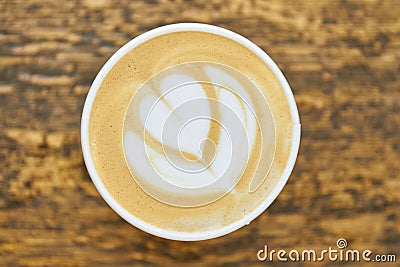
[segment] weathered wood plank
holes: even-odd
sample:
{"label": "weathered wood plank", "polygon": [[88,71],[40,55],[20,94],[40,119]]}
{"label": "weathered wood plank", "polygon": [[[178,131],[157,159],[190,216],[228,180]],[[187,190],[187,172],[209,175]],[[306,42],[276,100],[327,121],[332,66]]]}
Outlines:
{"label": "weathered wood plank", "polygon": [[[224,265],[257,266],[256,252],[266,244],[272,248],[321,250],[333,245],[339,237],[345,237],[353,249],[370,249],[379,253],[395,253],[400,261],[400,115],[400,1],[291,1],[201,0],[172,2],[159,0],[127,1],[90,0],[80,1],[0,1],[0,266],[130,266],[134,263],[139,266],[158,265],[199,266]],[[249,38],[268,52],[285,73],[297,99],[303,128],[302,141],[297,164],[287,186],[270,208],[248,226],[226,237],[190,244],[165,240],[151,236],[129,225],[116,215],[99,196],[86,172],[80,150],[79,131],[80,118],[84,100],[91,83],[102,65],[120,46],[137,35],[160,25],[184,21],[206,22],[231,29]],[[329,261],[318,265],[330,266]]]}

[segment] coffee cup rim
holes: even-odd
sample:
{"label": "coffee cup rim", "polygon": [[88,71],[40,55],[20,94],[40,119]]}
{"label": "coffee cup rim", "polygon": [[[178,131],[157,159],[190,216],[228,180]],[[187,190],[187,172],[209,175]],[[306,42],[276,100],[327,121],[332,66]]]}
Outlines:
{"label": "coffee cup rim", "polygon": [[[115,52],[108,60],[100,70],[92,84],[87,95],[82,113],[81,124],[81,143],[84,161],[89,174],[96,188],[102,197],[111,208],[121,217],[134,226],[148,233],[167,239],[183,241],[195,241],[211,239],[228,234],[248,224],[266,210],[277,197],[285,185],[294,167],[299,148],[301,127],[297,106],[291,89],[285,77],[274,61],[259,47],[248,39],[232,31],[217,26],[200,23],[177,23],[159,27],[146,32],[138,36],[131,40]],[[125,209],[112,197],[105,186],[96,170],[90,150],[89,135],[89,122],[94,100],[101,85],[104,79],[108,73],[121,58],[134,48],[143,43],[158,36],[170,33],[183,31],[192,31],[216,34],[238,42],[252,51],[270,68],[278,80],[285,94],[286,99],[288,103],[293,126],[291,148],[287,164],[277,184],[269,196],[254,210],[239,220],[225,226],[213,230],[197,232],[182,232],[167,230],[157,227],[141,220]]]}

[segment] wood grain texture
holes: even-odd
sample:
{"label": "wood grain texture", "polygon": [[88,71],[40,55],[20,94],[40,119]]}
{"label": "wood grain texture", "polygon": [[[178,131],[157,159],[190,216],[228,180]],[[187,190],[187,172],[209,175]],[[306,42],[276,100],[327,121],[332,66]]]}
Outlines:
{"label": "wood grain texture", "polygon": [[[400,262],[400,75],[400,1],[279,1],[213,0],[169,1],[163,0],[129,1],[91,0],[81,1],[0,1],[0,266],[145,266],[149,265],[240,266],[268,265],[258,261],[255,253],[266,244],[273,249],[324,249],[335,244],[339,237],[346,238],[351,249],[370,249],[377,253],[395,253]],[[188,21],[210,23],[230,29],[247,37],[269,53],[286,75],[297,100],[303,129],[299,157],[289,182],[272,206],[249,225],[227,236],[209,241],[188,243],[169,241],[149,235],[131,226],[114,213],[99,196],[86,171],[80,150],[79,123],[85,97],[92,81],[102,65],[120,46],[139,34],[163,24]],[[310,263],[291,263],[290,266],[309,266]],[[332,266],[332,262],[326,261],[317,265]],[[376,266],[396,266],[387,263]]]}

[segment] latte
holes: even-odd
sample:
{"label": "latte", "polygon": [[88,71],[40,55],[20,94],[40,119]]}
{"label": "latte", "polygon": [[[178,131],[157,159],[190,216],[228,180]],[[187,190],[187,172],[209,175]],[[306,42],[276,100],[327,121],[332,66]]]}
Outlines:
{"label": "latte", "polygon": [[160,34],[143,41],[118,58],[99,85],[92,104],[87,128],[91,160],[100,184],[120,207],[142,224],[167,231],[186,233],[204,233],[230,226],[258,212],[263,203],[270,204],[283,186],[293,166],[293,152],[297,153],[298,143],[292,141],[299,136],[298,114],[293,112],[291,96],[282,87],[282,82],[268,64],[253,50],[236,40],[211,32],[183,29]]}

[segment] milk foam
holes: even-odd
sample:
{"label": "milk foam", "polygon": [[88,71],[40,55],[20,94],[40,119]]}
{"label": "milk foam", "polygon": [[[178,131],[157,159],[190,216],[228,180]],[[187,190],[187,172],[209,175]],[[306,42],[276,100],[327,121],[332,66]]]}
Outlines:
{"label": "milk foam", "polygon": [[[272,163],[275,149],[275,133],[273,119],[267,103],[255,106],[252,97],[263,99],[260,91],[254,83],[237,70],[222,64],[207,62],[191,62],[170,67],[158,73],[144,83],[133,97],[131,101],[125,117],[123,133],[123,144],[126,161],[132,175],[141,188],[154,198],[169,205],[185,207],[201,206],[213,202],[228,193],[234,194],[234,187],[244,174],[258,134],[261,138],[261,149],[257,158],[259,163],[249,188],[249,192],[256,190],[266,176]],[[262,114],[259,119],[256,114]]]}

